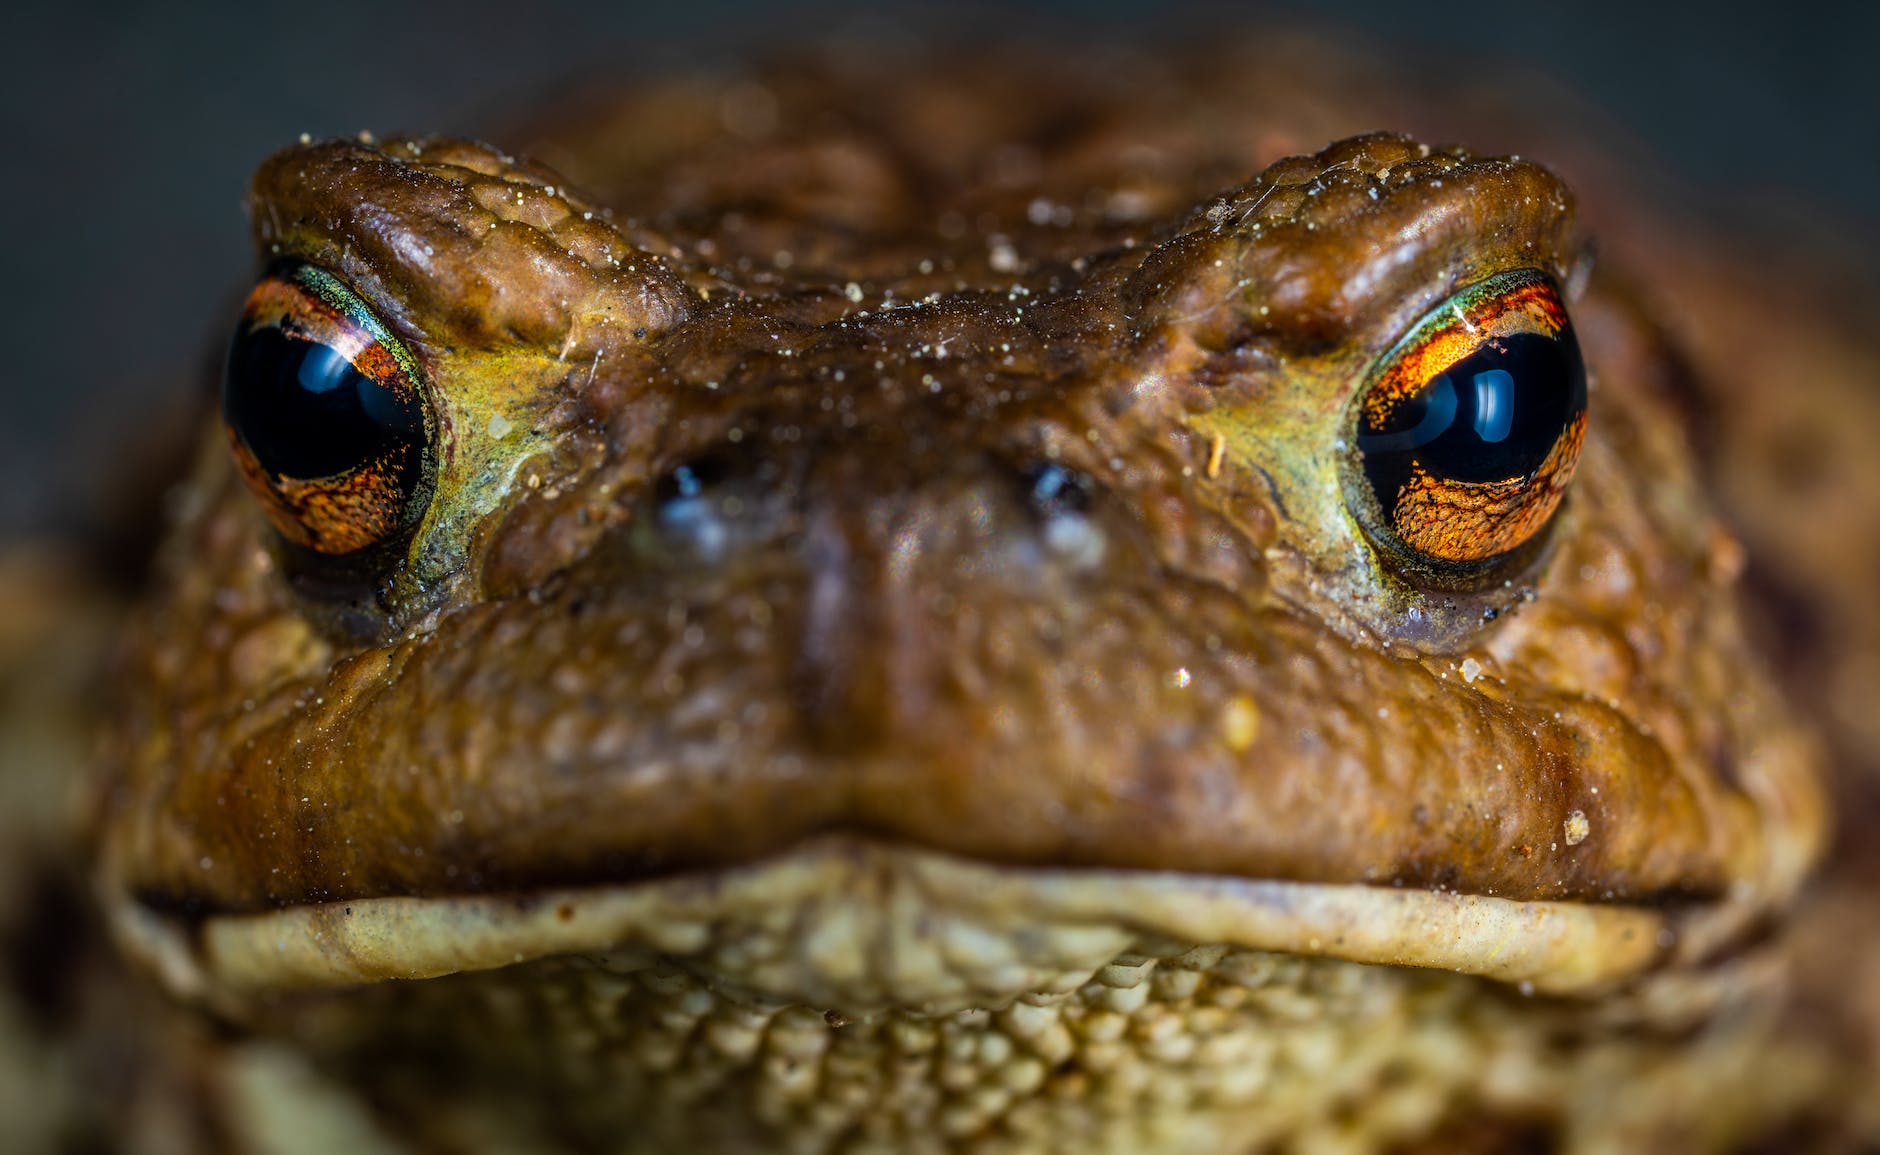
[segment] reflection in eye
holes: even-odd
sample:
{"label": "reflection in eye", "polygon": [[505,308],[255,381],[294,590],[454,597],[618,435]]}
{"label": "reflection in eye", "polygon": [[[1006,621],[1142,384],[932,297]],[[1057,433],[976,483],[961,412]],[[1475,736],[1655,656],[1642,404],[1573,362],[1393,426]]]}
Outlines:
{"label": "reflection in eye", "polygon": [[1405,431],[1389,433],[1359,433],[1359,447],[1367,454],[1403,453],[1431,444],[1454,424],[1457,406],[1456,393],[1447,374],[1436,378],[1413,402],[1422,412],[1413,427]]}
{"label": "reflection in eye", "polygon": [[238,469],[275,528],[292,544],[323,554],[346,555],[393,539],[417,520],[427,497],[432,419],[416,361],[347,285],[317,267],[295,264],[265,275],[249,296],[230,348],[223,390],[224,425]]}
{"label": "reflection in eye", "polygon": [[1537,537],[1558,506],[1577,461],[1585,430],[1586,382],[1578,346],[1553,282],[1541,273],[1525,270],[1498,276],[1466,290],[1424,318],[1380,363],[1361,400],[1356,441],[1364,486],[1353,498],[1360,520],[1381,543],[1419,562],[1472,566],[1505,556]]}
{"label": "reflection in eye", "polygon": [[1514,378],[1503,369],[1491,369],[1475,375],[1474,382],[1476,397],[1475,433],[1484,443],[1499,443],[1507,437],[1513,421],[1514,405],[1513,393],[1515,386]]}

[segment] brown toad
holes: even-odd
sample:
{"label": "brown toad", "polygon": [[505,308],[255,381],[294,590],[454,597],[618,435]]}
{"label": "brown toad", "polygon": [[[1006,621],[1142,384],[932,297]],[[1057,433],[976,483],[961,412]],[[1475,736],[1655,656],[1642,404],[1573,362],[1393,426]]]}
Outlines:
{"label": "brown toad", "polygon": [[[1784,713],[1738,619],[1742,550],[1708,506],[1651,319],[1592,266],[1565,187],[1541,166],[1372,134],[1289,157],[1313,119],[1264,118],[1230,67],[1157,88],[1152,75],[920,73],[889,84],[867,67],[724,87],[685,81],[587,112],[536,144],[555,169],[462,141],[308,143],[269,160],[250,191],[263,275],[237,326],[223,405],[124,659],[125,704],[103,827],[101,874],[117,938],[178,992],[258,1036],[292,1039],[322,1080],[364,1088],[363,1106],[325,1109],[391,1150],[1376,1150],[1559,1130],[1578,1149],[1726,1146],[1781,1117],[1796,1089],[1741,1070],[1771,971],[1757,948],[1820,849],[1815,749]],[[255,1045],[235,1130],[257,1145],[313,1143]]]}

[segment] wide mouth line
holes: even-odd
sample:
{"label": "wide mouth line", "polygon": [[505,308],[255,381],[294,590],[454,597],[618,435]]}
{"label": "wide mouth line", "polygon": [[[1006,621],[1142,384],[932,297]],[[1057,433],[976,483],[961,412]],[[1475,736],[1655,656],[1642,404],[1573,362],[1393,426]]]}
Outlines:
{"label": "wide mouth line", "polygon": [[455,896],[370,898],[307,904],[261,913],[184,917],[123,897],[111,905],[116,936],[183,997],[236,1006],[261,996],[324,991],[498,969],[559,956],[653,955],[678,961],[735,987],[820,1006],[866,1009],[994,1005],[1033,991],[1073,986],[1144,939],[1459,972],[1554,995],[1596,994],[1663,964],[1676,940],[1673,911],[1644,907],[1519,900],[1446,892],[1129,870],[1011,868],[847,836],[829,836],[754,864],[635,882]]}

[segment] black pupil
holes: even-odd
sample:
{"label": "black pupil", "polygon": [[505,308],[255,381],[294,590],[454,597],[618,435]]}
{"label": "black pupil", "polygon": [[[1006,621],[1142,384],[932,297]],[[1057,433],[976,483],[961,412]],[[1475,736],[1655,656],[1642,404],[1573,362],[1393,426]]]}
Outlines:
{"label": "black pupil", "polygon": [[402,396],[366,376],[329,345],[292,336],[278,326],[248,327],[239,327],[229,353],[223,398],[224,416],[264,470],[274,475],[302,479],[329,478],[402,451],[401,478],[409,484],[419,467],[419,454],[410,451],[424,439],[423,416],[414,392]]}
{"label": "black pupil", "polygon": [[1584,368],[1571,330],[1563,330],[1557,337],[1525,332],[1494,339],[1432,379],[1409,400],[1395,407],[1382,429],[1361,423],[1358,439],[1368,477],[1383,509],[1389,513],[1416,463],[1435,478],[1464,482],[1494,482],[1528,477],[1541,465],[1564,430],[1586,404]]}

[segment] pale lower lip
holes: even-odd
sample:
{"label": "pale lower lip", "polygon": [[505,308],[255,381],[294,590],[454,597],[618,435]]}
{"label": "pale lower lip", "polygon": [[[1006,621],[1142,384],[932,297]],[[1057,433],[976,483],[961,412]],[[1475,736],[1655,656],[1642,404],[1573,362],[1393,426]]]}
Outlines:
{"label": "pale lower lip", "polygon": [[1351,884],[1315,884],[1146,871],[1033,869],[998,866],[850,837],[827,837],[757,864],[632,883],[455,897],[359,899],[208,919],[193,926],[125,899],[113,905],[117,937],[182,996],[234,1009],[254,997],[496,969],[550,956],[653,953],[682,960],[746,988],[816,1006],[965,1008],[1040,990],[1072,989],[1143,937],[1461,972],[1552,994],[1592,994],[1652,968],[1672,954],[1674,914],[1657,909],[1509,899]]}

